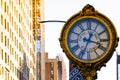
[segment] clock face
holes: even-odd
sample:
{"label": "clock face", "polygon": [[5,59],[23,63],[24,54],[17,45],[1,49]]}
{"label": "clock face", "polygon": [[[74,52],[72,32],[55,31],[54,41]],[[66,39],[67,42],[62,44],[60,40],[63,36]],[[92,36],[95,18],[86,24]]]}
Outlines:
{"label": "clock face", "polygon": [[98,20],[93,18],[86,18],[79,20],[73,24],[68,32],[67,40],[67,44],[70,51],[75,57],[81,60],[85,61],[89,61],[97,59],[103,56],[105,52],[106,52],[108,48],[110,43],[109,44],[110,40],[110,36],[108,30],[104,24]]}

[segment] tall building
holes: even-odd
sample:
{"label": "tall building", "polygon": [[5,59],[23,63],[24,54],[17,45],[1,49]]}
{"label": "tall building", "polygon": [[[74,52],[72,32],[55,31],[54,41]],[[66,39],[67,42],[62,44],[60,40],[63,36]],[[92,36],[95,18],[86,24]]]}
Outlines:
{"label": "tall building", "polygon": [[58,58],[52,59],[48,59],[48,53],[46,53],[45,56],[45,70],[46,68],[45,73],[46,73],[45,76],[45,80],[58,80]]}
{"label": "tall building", "polygon": [[[38,36],[39,29],[40,29],[42,34],[40,34],[41,38],[40,37],[41,41],[44,41],[44,38],[41,37],[43,36],[44,28],[40,28],[38,27],[43,25],[38,24],[37,20],[39,19],[43,19],[44,17],[39,15],[43,14],[43,13],[39,8],[43,9],[42,5],[44,4],[39,2],[44,1],[42,0],[4,0],[0,0],[0,80],[36,80],[36,48],[35,50],[36,42],[36,36]],[[41,53],[45,52],[44,51],[44,49],[45,48],[41,49]],[[42,45],[41,46],[45,47],[44,46],[44,42],[40,44]],[[41,80],[44,80],[44,74],[43,77],[42,76]],[[42,70],[44,70],[44,64],[42,67]],[[44,61],[43,58],[41,61],[45,62]],[[41,56],[43,56],[42,54]]]}
{"label": "tall building", "polygon": [[44,56],[45,52],[45,46],[44,42],[45,44],[44,35],[44,24],[41,24],[40,21],[44,21],[44,0],[34,0],[33,3],[33,7],[32,5],[33,9],[33,26],[34,38],[36,41],[36,50],[37,48],[36,53],[37,53],[36,62],[36,80],[45,80],[45,60]]}
{"label": "tall building", "polygon": [[62,80],[66,80],[67,75],[65,74],[67,74],[66,71],[66,66],[64,61],[62,57]]}
{"label": "tall building", "polygon": [[49,59],[48,57],[48,53],[46,53],[45,56],[45,70],[46,68],[45,73],[45,80],[66,80],[66,70],[64,62],[64,60],[59,57],[61,56],[58,56],[54,59]]}
{"label": "tall building", "polygon": [[60,55],[58,58],[58,80],[66,80],[66,66],[63,58],[60,58]]}

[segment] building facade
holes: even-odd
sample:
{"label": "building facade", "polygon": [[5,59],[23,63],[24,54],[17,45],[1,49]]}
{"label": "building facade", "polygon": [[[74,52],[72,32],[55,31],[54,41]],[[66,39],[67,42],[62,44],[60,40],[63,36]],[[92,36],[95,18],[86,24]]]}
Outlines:
{"label": "building facade", "polygon": [[45,53],[45,70],[46,68],[45,73],[45,80],[58,80],[58,58],[52,59],[48,59],[48,53]]}
{"label": "building facade", "polygon": [[[37,4],[43,4],[41,0],[0,0],[0,80],[36,80],[36,42],[35,38],[38,33],[38,27],[43,25],[38,24],[37,19],[39,18],[36,16],[40,16],[40,13],[43,14],[43,11],[39,12],[40,9],[39,8],[43,9],[44,8],[40,5]],[[44,50],[45,49],[41,49],[42,54]],[[45,18],[42,15],[41,19]],[[43,43],[40,45],[44,45]],[[43,66],[42,69],[44,70]],[[41,30],[43,29],[41,28],[40,28]],[[44,39],[45,38],[41,39],[44,40]],[[40,79],[43,80],[45,79]],[[35,8],[36,6],[36,10]]]}
{"label": "building facade", "polygon": [[45,80],[45,60],[44,56],[45,52],[45,44],[44,35],[45,33],[44,28],[44,24],[41,24],[40,21],[44,21],[44,0],[33,0],[33,7],[32,5],[33,9],[32,12],[33,10],[33,26],[34,38],[36,42],[36,54],[37,52],[36,57],[36,80]]}
{"label": "building facade", "polygon": [[58,57],[58,80],[66,80],[66,66],[63,58]]}
{"label": "building facade", "polygon": [[64,62],[64,61],[62,58],[61,60],[59,56],[58,56],[54,59],[49,59],[48,57],[48,53],[46,53],[45,56],[45,70],[46,68],[45,73],[45,80],[66,80],[66,68]]}
{"label": "building facade", "polygon": [[66,71],[66,67],[63,57],[62,60],[62,80],[66,80],[67,75],[65,74],[67,74]]}

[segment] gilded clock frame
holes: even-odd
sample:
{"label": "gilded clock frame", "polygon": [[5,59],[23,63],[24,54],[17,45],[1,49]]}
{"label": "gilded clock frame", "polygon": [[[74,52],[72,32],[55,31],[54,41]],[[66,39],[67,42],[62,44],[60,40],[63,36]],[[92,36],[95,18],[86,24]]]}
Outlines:
{"label": "gilded clock frame", "polygon": [[[100,13],[93,8],[93,6],[92,6],[88,4],[89,5],[87,5],[82,9],[83,10],[70,17],[64,25],[61,32],[60,39],[59,38],[60,42],[60,45],[63,50],[70,61],[71,61],[77,65],[79,66],[77,67],[89,67],[91,66],[97,69],[99,69],[104,65],[106,64],[108,60],[112,57],[114,51],[118,44],[118,38],[116,30],[113,24],[110,19],[101,13]],[[110,36],[110,41],[109,46],[107,50],[102,57],[94,60],[89,61],[81,60],[75,57],[71,52],[68,47],[67,43],[67,39],[68,33],[73,24],[80,20],[84,19],[86,18],[92,18],[97,20],[104,24],[106,27]]]}

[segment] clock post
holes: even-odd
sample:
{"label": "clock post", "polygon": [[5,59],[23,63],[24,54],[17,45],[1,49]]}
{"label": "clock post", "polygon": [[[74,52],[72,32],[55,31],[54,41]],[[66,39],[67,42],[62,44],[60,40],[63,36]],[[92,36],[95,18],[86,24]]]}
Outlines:
{"label": "clock post", "polygon": [[60,41],[60,45],[63,50],[63,51],[71,62],[75,64],[81,72],[82,76],[84,80],[93,80],[97,79],[97,70],[98,70],[102,69],[100,68],[107,65],[106,64],[110,59],[112,56],[114,52],[116,47],[117,47],[119,38],[118,38],[116,30],[113,24],[110,19],[101,13],[97,12],[94,7],[88,4],[82,9],[82,10],[71,17],[68,20],[64,25],[62,30],[61,33],[59,41]]}

